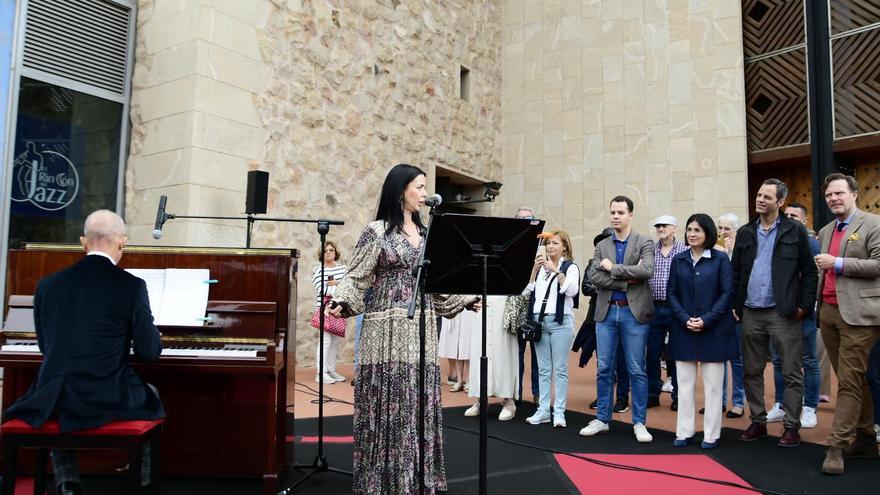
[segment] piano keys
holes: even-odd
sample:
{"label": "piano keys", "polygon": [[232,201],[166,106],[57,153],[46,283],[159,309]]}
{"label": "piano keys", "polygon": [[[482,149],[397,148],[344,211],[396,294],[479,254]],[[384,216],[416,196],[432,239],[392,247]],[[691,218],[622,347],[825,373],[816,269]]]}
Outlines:
{"label": "piano keys", "polygon": [[[286,411],[293,398],[287,396],[288,342],[295,341],[295,316],[297,251],[276,249],[237,249],[127,246],[119,267],[126,268],[207,268],[218,282],[210,285],[206,323],[198,327],[161,327],[163,351],[159,361],[147,363],[132,359],[132,365],[147,382],[157,386],[168,416],[163,430],[162,457],[163,476],[262,477],[264,494],[277,492],[279,477],[286,469]],[[76,263],[84,254],[80,246],[32,244],[21,250],[9,250],[6,319],[0,335],[0,365],[5,368],[2,405],[4,409],[27,390],[41,363],[32,316],[33,293],[39,278]],[[104,472],[115,465],[99,454],[90,459],[84,454],[80,463],[84,472]]]}

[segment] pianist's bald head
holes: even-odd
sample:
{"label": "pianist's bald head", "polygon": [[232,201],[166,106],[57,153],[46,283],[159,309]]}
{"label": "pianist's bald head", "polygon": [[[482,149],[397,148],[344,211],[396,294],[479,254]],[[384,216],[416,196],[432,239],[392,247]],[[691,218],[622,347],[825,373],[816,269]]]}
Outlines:
{"label": "pianist's bald head", "polygon": [[113,211],[102,209],[93,212],[87,217],[84,226],[84,235],[80,238],[82,246],[88,251],[101,251],[108,254],[118,262],[122,255],[122,249],[127,241],[125,225],[121,217]]}

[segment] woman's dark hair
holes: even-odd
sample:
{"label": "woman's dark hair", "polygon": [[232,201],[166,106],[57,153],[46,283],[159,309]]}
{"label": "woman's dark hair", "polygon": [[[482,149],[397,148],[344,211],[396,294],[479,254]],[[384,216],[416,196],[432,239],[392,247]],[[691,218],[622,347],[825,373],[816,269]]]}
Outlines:
{"label": "woman's dark hair", "polygon": [[[702,213],[698,213],[690,215],[685,224],[685,230],[692,222],[696,221],[705,234],[705,241],[703,247],[705,249],[712,249],[717,242],[717,228],[713,220],[709,215]],[[685,234],[685,239],[687,242],[687,238]]]}
{"label": "woman's dark hair", "polygon": [[[402,207],[403,196],[408,185],[416,178],[421,175],[426,176],[425,172],[418,168],[407,164],[397,164],[388,173],[383,184],[376,216],[376,220],[381,220],[385,222],[386,230],[386,235],[396,229],[401,229],[404,222],[404,213]],[[423,232],[425,228],[418,212],[412,212],[412,221],[418,226],[419,230]]]}

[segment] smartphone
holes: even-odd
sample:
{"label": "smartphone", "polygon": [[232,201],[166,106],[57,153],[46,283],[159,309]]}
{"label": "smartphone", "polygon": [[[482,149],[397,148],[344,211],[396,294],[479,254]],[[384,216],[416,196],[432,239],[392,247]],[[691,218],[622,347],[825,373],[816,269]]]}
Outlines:
{"label": "smartphone", "polygon": [[336,280],[335,279],[334,275],[331,274],[330,276],[329,274],[327,280],[330,281]]}
{"label": "smartphone", "polygon": [[545,256],[546,258],[546,247],[544,244],[540,244],[538,247],[537,251],[537,255],[540,256]]}

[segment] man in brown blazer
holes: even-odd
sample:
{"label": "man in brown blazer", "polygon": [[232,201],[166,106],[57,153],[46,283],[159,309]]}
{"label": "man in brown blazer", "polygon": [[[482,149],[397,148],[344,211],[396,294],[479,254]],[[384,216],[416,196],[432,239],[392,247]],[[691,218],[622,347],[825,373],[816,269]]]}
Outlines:
{"label": "man in brown blazer", "polygon": [[844,470],[844,455],[878,455],[873,426],[873,405],[865,377],[869,354],[880,335],[880,216],[862,211],[857,208],[859,186],[855,178],[839,173],[832,173],[825,178],[823,186],[825,200],[836,219],[821,229],[819,236],[821,251],[815,258],[820,274],[818,289],[818,318],[823,340],[838,379],[837,404],[828,441],[829,445],[821,471],[826,474],[842,474]]}
{"label": "man in brown blazer", "polygon": [[589,269],[589,279],[597,288],[595,312],[598,368],[597,380],[598,398],[597,418],[580,431],[581,436],[591,436],[608,431],[612,411],[613,381],[618,340],[622,341],[622,346],[631,382],[632,408],[632,420],[636,440],[643,443],[652,442],[652,437],[645,427],[648,392],[645,358],[649,324],[654,315],[653,301],[648,282],[654,272],[654,258],[653,241],[648,237],[632,231],[630,224],[633,217],[633,201],[625,196],[617,196],[611,200],[609,207],[611,225],[614,230],[613,235],[603,240],[596,246],[593,261]]}

